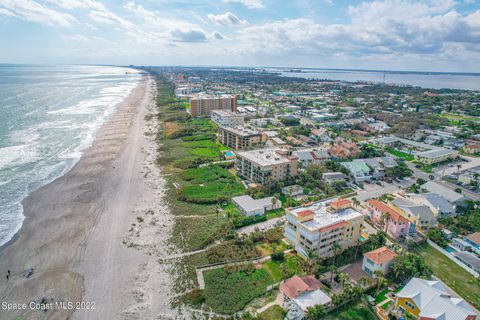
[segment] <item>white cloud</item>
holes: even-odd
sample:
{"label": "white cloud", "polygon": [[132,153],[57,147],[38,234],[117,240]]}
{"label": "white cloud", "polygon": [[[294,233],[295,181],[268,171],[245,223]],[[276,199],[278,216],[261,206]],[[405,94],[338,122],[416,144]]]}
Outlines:
{"label": "white cloud", "polygon": [[6,9],[2,8],[0,8],[0,15],[2,15],[12,17],[16,17],[16,15],[12,12]]}
{"label": "white cloud", "polygon": [[50,3],[58,6],[64,9],[70,10],[79,9],[89,9],[102,10],[106,10],[106,8],[103,4],[93,0],[48,0],[46,1]]}
{"label": "white cloud", "polygon": [[[348,23],[324,25],[312,19],[305,18],[274,21],[259,25],[253,25],[238,31],[238,51],[246,53],[263,52],[273,54],[304,54],[329,56],[340,52],[357,57],[363,56],[396,54],[441,55],[446,53],[446,46],[451,43],[459,43],[463,44],[480,43],[480,10],[468,15],[462,15],[452,9],[455,4],[451,1],[433,1],[428,5],[417,1],[399,0],[388,0],[386,1],[364,2],[355,7],[351,6],[348,10],[352,20]],[[465,50],[469,50],[469,46],[465,46]]]}
{"label": "white cloud", "polygon": [[54,26],[70,27],[78,21],[74,17],[68,14],[53,10],[42,5],[37,2],[33,1],[23,0],[0,0],[0,6],[2,6],[10,12],[19,17],[29,21],[40,23],[45,25]]}
{"label": "white cloud", "polygon": [[264,5],[262,0],[223,0],[224,3],[239,3],[251,9],[260,9],[264,8]]}
{"label": "white cloud", "polygon": [[110,11],[100,10],[94,10],[89,12],[89,15],[91,19],[99,23],[116,27],[123,29],[130,29],[134,27],[134,24],[129,21],[122,18]]}
{"label": "white cloud", "polygon": [[228,38],[219,32],[217,31],[215,31],[211,33],[208,38],[212,40],[223,40]]}
{"label": "white cloud", "polygon": [[180,42],[205,42],[209,39],[208,38],[204,31],[200,30],[186,30],[186,31],[179,29],[175,29],[171,31],[171,35],[174,40]]}
{"label": "white cloud", "polygon": [[209,14],[208,17],[211,21],[219,25],[228,26],[233,26],[244,25],[248,24],[246,20],[241,19],[234,14],[230,12],[226,12],[226,13],[216,15],[212,14]]}
{"label": "white cloud", "polygon": [[60,37],[65,40],[81,42],[86,42],[90,40],[85,36],[80,34],[76,34],[74,35],[64,35]]}

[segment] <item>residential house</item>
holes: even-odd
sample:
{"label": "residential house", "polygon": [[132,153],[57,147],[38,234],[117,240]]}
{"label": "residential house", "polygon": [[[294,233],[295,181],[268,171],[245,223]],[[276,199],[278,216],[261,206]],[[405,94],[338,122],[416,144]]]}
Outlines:
{"label": "residential house", "polygon": [[319,163],[325,162],[326,160],[330,159],[330,155],[325,151],[323,150],[305,149],[301,149],[299,150],[293,151],[293,153],[292,154],[298,158],[298,161],[301,167],[305,168],[309,165]]}
{"label": "residential house", "polygon": [[327,308],[331,303],[331,298],[321,290],[322,285],[321,282],[312,275],[301,277],[294,275],[293,277],[283,282],[280,286],[280,291],[283,297],[283,306],[287,311],[286,320],[299,320],[304,319],[308,308],[314,307],[316,305],[322,305]]}
{"label": "residential house", "polygon": [[383,165],[381,162],[380,158],[369,158],[365,159],[358,159],[365,162],[371,169],[371,174],[373,179],[379,179],[385,176],[385,170]]}
{"label": "residential house", "polygon": [[282,194],[283,194],[286,196],[290,196],[294,197],[298,196],[302,196],[304,191],[303,187],[299,185],[289,185],[291,186],[286,186],[281,189]]}
{"label": "residential house", "polygon": [[282,204],[279,200],[272,197],[267,197],[260,199],[254,199],[248,195],[243,195],[236,197],[232,198],[232,202],[234,203],[241,213],[247,216],[262,215],[267,211],[276,209],[281,208]]}
{"label": "residential house", "polygon": [[374,272],[379,271],[385,275],[389,272],[389,268],[397,254],[390,249],[384,246],[375,250],[365,253],[364,256],[362,266],[362,270],[372,277],[376,277]]}
{"label": "residential house", "polygon": [[385,168],[392,168],[397,166],[398,164],[394,157],[390,156],[383,156],[385,157],[381,157],[381,159],[382,163]]}
{"label": "residential house", "polygon": [[364,217],[361,213],[354,209],[352,201],[347,199],[330,200],[318,201],[294,208],[288,208],[286,211],[286,218],[287,222],[285,226],[284,233],[287,240],[295,249],[298,253],[306,258],[309,258],[308,251],[321,258],[333,256],[335,248],[334,243],[338,244],[340,250],[356,245],[361,233]]}
{"label": "residential house", "polygon": [[316,142],[322,142],[324,143],[332,141],[332,140],[329,134],[328,133],[327,129],[323,128],[318,128],[320,129],[312,129],[310,133],[310,138],[311,138]]}
{"label": "residential house", "polygon": [[452,217],[456,215],[456,206],[452,204],[447,200],[438,194],[434,193],[422,193],[417,195],[409,195],[410,199],[414,202],[420,204],[424,204],[428,206],[432,211],[435,217],[437,218]]}
{"label": "residential house", "polygon": [[477,314],[471,306],[463,299],[452,296],[451,291],[446,288],[440,281],[431,281],[413,277],[397,295],[395,306],[402,312],[411,314],[421,320],[473,320],[477,319]]}
{"label": "residential house", "polygon": [[470,234],[465,237],[465,240],[471,244],[472,244],[472,248],[476,253],[480,255],[480,232],[477,232]]}
{"label": "residential house", "polygon": [[471,243],[468,242],[461,238],[453,238],[450,244],[452,246],[457,250],[460,251],[471,251],[472,249],[472,247]]}
{"label": "residential house", "polygon": [[413,236],[416,231],[416,221],[413,219],[409,219],[403,215],[401,210],[391,206],[377,199],[371,199],[366,201],[366,205],[371,220],[377,225],[386,230],[387,234],[396,239],[403,239],[409,236]]}
{"label": "residential house", "polygon": [[464,204],[467,199],[466,197],[465,197],[461,194],[456,192],[433,181],[428,181],[428,182],[422,185],[421,188],[426,190],[431,193],[435,193],[439,195],[448,201],[452,204],[459,206],[465,205]]}
{"label": "residential house", "polygon": [[480,154],[480,143],[478,144],[468,144],[463,147],[463,151],[470,154]]}
{"label": "residential house", "polygon": [[347,141],[341,138],[337,138],[334,143],[330,148],[328,151],[331,156],[335,158],[345,159],[357,157],[360,153],[361,151],[359,147],[353,142],[349,141]]}
{"label": "residential house", "polygon": [[345,182],[347,178],[347,177],[344,173],[340,172],[326,172],[322,174],[322,180],[331,185],[334,183],[339,182]]}
{"label": "residential house", "polygon": [[468,252],[454,252],[453,255],[454,257],[463,263],[471,269],[477,272],[478,273],[480,273],[480,258],[475,254]]}
{"label": "residential house", "polygon": [[244,151],[237,152],[237,157],[235,163],[235,168],[238,175],[247,179],[253,182],[267,185],[274,182],[283,181],[297,176],[298,158],[292,155],[290,150],[282,149],[266,148],[268,149]]}
{"label": "residential house", "polygon": [[363,182],[372,180],[373,177],[371,171],[372,171],[370,167],[363,161],[359,159],[356,159],[349,162],[342,162],[341,165],[345,167],[349,172],[351,176],[354,180],[356,182]]}
{"label": "residential house", "polygon": [[433,228],[437,226],[437,219],[432,211],[429,206],[422,204],[418,204],[408,199],[404,198],[397,198],[392,201],[392,204],[404,211],[408,217],[410,216],[414,217],[417,221],[416,225],[420,228],[425,229]]}

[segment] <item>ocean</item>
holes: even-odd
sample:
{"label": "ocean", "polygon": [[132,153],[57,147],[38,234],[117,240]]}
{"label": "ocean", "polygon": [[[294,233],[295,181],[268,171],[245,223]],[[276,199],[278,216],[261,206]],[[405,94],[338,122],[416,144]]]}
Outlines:
{"label": "ocean", "polygon": [[266,71],[277,72],[284,76],[312,79],[323,79],[345,81],[351,82],[362,81],[375,82],[379,83],[384,82],[388,84],[405,85],[416,86],[424,88],[441,89],[446,89],[480,90],[480,73],[451,73],[429,72],[405,72],[387,71],[365,70],[329,69],[324,69],[310,68],[306,69],[276,68],[266,68]]}
{"label": "ocean", "polygon": [[30,193],[66,173],[80,158],[83,150],[91,145],[96,131],[113,111],[119,103],[125,99],[137,84],[141,76],[136,70],[118,67],[98,66],[60,66],[6,65],[0,64],[0,245],[7,243],[20,228],[24,219],[21,201]]}

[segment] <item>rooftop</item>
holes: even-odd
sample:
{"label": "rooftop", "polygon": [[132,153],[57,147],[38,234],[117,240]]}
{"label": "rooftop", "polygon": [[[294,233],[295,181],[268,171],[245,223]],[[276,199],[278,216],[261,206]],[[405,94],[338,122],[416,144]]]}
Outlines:
{"label": "rooftop", "polygon": [[365,256],[376,264],[379,265],[393,260],[397,255],[393,251],[388,248],[384,246],[378,249],[365,253],[364,256]]}
{"label": "rooftop", "polygon": [[276,165],[278,164],[289,163],[291,160],[287,157],[283,155],[277,153],[278,149],[274,148],[265,148],[267,149],[262,149],[247,151],[242,151],[237,153],[237,156],[245,158],[249,160],[262,166]]}
{"label": "rooftop", "polygon": [[299,276],[295,275],[284,282],[280,287],[280,291],[286,295],[291,299],[295,299],[303,293],[307,291],[313,291],[321,288],[321,282],[311,275],[300,278]]}
{"label": "rooftop", "polygon": [[433,181],[428,181],[428,182],[422,185],[421,188],[433,193],[435,193],[441,196],[447,200],[448,201],[452,203],[456,202],[456,201],[464,199],[463,195],[443,186]]}
{"label": "rooftop", "polygon": [[335,200],[325,200],[311,203],[298,207],[290,209],[287,209],[292,215],[302,217],[308,216],[313,213],[313,219],[303,222],[301,224],[312,231],[330,227],[339,226],[345,222],[362,216],[362,214],[353,208],[347,208],[336,211],[326,210],[330,207],[330,203]]}
{"label": "rooftop", "polygon": [[416,155],[419,156],[433,159],[442,156],[456,153],[456,151],[448,149],[433,149],[435,150],[431,150],[417,153]]}
{"label": "rooftop", "polygon": [[223,130],[230,132],[239,136],[247,137],[250,136],[260,135],[261,133],[258,131],[241,126],[237,126],[235,127],[219,127]]}
{"label": "rooftop", "polygon": [[246,211],[248,212],[263,208],[272,204],[272,201],[273,197],[268,197],[260,199],[253,199],[251,196],[247,195],[243,195],[236,197],[232,198],[232,201],[236,203],[237,205],[241,207]]}
{"label": "rooftop", "polygon": [[243,115],[241,115],[236,112],[235,112],[228,110],[218,109],[220,110],[212,110],[211,114],[216,114],[223,117],[243,117]]}

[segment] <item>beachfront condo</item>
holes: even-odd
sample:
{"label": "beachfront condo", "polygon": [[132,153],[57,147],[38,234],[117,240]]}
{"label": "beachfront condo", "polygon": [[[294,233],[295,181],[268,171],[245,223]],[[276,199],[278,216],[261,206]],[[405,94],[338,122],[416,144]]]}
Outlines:
{"label": "beachfront condo", "polygon": [[216,124],[221,127],[233,127],[240,126],[244,125],[244,119],[245,117],[239,113],[230,111],[228,110],[212,110],[211,113],[211,120]]}
{"label": "beachfront condo", "polygon": [[286,222],[284,234],[287,240],[295,249],[300,254],[306,258],[309,258],[309,252],[316,256],[323,258],[331,257],[337,249],[337,253],[355,245],[360,237],[364,220],[364,216],[358,211],[354,209],[352,201],[347,199],[333,199],[335,200],[318,201],[294,208],[288,208],[286,211]]}
{"label": "beachfront condo", "polygon": [[235,150],[249,150],[260,146],[262,142],[262,134],[258,131],[254,130],[241,126],[235,127],[219,127],[218,132],[218,141],[228,148]]}
{"label": "beachfront condo", "polygon": [[194,117],[198,117],[204,115],[209,116],[212,110],[228,110],[236,113],[237,107],[237,100],[235,95],[223,95],[217,96],[202,94],[198,95],[194,96],[190,99],[190,106],[189,113]]}
{"label": "beachfront condo", "polygon": [[235,167],[238,175],[252,182],[267,185],[274,182],[283,181],[296,176],[297,175],[298,159],[297,157],[293,156],[290,150],[284,149],[266,148],[268,149],[263,149],[247,151],[241,151],[237,153],[237,155]]}

